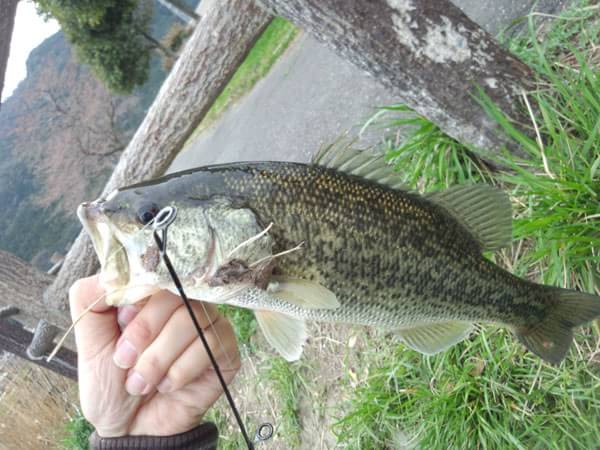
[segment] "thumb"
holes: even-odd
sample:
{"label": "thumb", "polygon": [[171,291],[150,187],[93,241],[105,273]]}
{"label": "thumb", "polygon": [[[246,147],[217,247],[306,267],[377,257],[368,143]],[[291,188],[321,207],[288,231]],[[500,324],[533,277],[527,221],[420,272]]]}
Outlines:
{"label": "thumb", "polygon": [[[78,352],[83,358],[93,357],[105,347],[116,340],[120,333],[117,318],[117,312],[116,308],[108,306],[103,298],[105,291],[99,284],[99,276],[95,275],[87,278],[80,279],[73,284],[69,291],[70,308],[73,321],[78,321],[75,327],[75,336]],[[89,312],[85,312],[93,303],[98,301]]]}

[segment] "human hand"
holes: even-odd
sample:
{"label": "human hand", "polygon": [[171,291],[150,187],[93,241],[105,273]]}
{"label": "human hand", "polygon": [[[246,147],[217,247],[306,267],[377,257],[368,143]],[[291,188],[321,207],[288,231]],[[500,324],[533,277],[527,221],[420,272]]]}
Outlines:
{"label": "human hand", "polygon": [[[75,336],[78,353],[78,372],[81,408],[85,417],[95,428],[99,436],[110,437],[129,435],[143,435],[164,436],[188,431],[199,424],[204,413],[222,395],[222,388],[188,314],[179,297],[166,291],[161,291],[143,302],[118,309],[100,302],[75,326]],[[193,301],[193,309],[228,384],[240,368],[239,354],[232,327],[213,305],[206,304],[207,316],[201,302]],[[98,276],[80,279],[72,286],[69,295],[72,318],[76,318],[105,292],[98,284]]]}

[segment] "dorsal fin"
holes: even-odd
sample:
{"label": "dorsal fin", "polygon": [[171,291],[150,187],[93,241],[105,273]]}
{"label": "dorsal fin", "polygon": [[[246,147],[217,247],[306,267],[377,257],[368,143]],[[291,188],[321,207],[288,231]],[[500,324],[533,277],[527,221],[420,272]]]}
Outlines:
{"label": "dorsal fin", "polygon": [[405,186],[400,175],[393,170],[393,166],[387,163],[384,154],[369,149],[365,150],[359,150],[351,147],[354,141],[341,139],[328,146],[322,147],[313,157],[311,163],[322,167],[331,168],[345,173],[363,178],[394,189],[409,191],[411,189]]}
{"label": "dorsal fin", "polygon": [[481,246],[482,251],[494,251],[509,245],[512,238],[512,211],[509,197],[504,191],[485,184],[454,186],[445,190],[426,194],[426,198],[443,207],[468,229]]}

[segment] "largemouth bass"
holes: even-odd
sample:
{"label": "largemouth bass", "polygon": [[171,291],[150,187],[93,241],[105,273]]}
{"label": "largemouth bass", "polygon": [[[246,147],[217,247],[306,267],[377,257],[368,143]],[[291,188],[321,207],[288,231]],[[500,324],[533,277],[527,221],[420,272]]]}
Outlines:
{"label": "largemouth bass", "polygon": [[560,363],[572,342],[573,328],[600,316],[600,296],[538,284],[516,277],[484,257],[481,252],[495,250],[511,242],[511,211],[509,199],[502,191],[486,185],[461,186],[423,196],[404,188],[382,158],[367,152],[332,150],[321,152],[312,164],[277,162],[237,163],[204,167],[125,187],[104,198],[80,206],[78,214],[92,240],[102,266],[101,280],[109,294],[107,302],[118,305],[136,302],[161,289],[176,290],[159,256],[150,225],[159,210],[167,206],[177,207],[178,217],[169,229],[168,252],[189,296],[209,302],[229,304],[254,310],[258,323],[269,343],[288,360],[299,359],[306,338],[305,321],[310,320],[362,324],[396,331],[407,346],[426,354],[438,353],[468,336],[474,322],[490,322],[507,326],[528,349],[550,363]]}

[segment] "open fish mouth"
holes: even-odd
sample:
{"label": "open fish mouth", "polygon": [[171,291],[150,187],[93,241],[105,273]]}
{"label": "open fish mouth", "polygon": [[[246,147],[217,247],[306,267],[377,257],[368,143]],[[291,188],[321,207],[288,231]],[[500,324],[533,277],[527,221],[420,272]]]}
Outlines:
{"label": "open fish mouth", "polygon": [[100,284],[105,288],[108,293],[118,290],[122,290],[129,282],[130,277],[129,264],[126,250],[122,243],[118,240],[110,224],[102,210],[103,201],[99,200],[89,203],[83,203],[78,207],[77,214],[84,228],[90,237],[95,250],[101,265]]}

